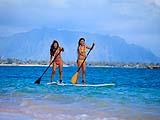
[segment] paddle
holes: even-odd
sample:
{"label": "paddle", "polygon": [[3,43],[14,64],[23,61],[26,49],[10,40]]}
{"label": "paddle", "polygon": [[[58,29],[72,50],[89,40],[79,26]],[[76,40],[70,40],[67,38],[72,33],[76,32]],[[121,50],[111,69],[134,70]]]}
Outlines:
{"label": "paddle", "polygon": [[33,83],[37,84],[40,84],[41,79],[50,66],[55,60],[59,54],[60,54],[63,49],[64,48],[60,49],[59,53],[55,56],[53,60],[45,70],[41,76]]}
{"label": "paddle", "polygon": [[77,82],[78,77],[78,73],[83,64],[87,58],[89,54],[93,48],[95,44],[93,43],[91,48],[87,54],[87,55],[83,61],[78,69],[74,75],[72,76],[71,81],[72,84],[76,84]]}

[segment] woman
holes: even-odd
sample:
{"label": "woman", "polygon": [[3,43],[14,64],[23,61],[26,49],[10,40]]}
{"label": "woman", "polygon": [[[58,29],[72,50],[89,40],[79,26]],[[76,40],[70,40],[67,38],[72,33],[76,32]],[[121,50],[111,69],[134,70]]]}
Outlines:
{"label": "woman", "polygon": [[[86,62],[85,62],[83,63],[83,62],[85,58],[86,57],[86,53],[87,49],[91,49],[91,47],[87,46],[85,43],[85,39],[84,38],[80,38],[78,44],[77,52],[78,54],[77,64],[79,68],[81,66],[82,62],[83,64],[81,68],[82,72],[82,83],[85,84],[86,84],[86,77],[85,79],[86,73]],[[78,73],[78,77],[80,74],[80,70]]]}
{"label": "woman", "polygon": [[[63,63],[61,55],[61,51],[64,51],[64,49],[60,47],[58,42],[55,40],[54,40],[51,46],[50,51],[50,64],[55,57],[55,60],[52,65],[53,67],[52,68],[51,81],[51,83],[54,78],[55,73],[56,69],[56,67],[60,67],[59,68],[60,79],[59,82],[62,83],[62,73]],[[60,53],[58,56],[59,51]]]}

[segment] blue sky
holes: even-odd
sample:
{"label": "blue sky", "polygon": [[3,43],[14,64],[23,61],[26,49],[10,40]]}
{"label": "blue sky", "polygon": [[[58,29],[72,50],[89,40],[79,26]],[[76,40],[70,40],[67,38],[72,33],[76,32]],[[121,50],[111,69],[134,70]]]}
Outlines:
{"label": "blue sky", "polygon": [[140,45],[150,50],[158,56],[160,57],[160,21],[160,0],[0,0],[0,36],[11,35],[11,34],[23,31],[27,31],[35,28],[48,27],[59,29],[73,30],[80,31],[96,33],[114,35],[120,36],[125,39],[128,43],[132,43]]}

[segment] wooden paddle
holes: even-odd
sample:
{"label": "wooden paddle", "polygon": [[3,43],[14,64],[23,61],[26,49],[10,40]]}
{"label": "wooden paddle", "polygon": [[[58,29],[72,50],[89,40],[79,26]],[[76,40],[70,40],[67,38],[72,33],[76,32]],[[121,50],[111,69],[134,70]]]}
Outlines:
{"label": "wooden paddle", "polygon": [[33,83],[37,84],[40,84],[41,79],[50,66],[55,60],[57,57],[61,52],[62,50],[63,52],[63,48],[61,49],[60,50],[56,56],[55,56],[53,60],[45,70],[41,76]]}
{"label": "wooden paddle", "polygon": [[74,75],[72,76],[71,81],[72,84],[76,84],[77,82],[78,77],[78,73],[83,64],[87,58],[89,54],[93,48],[95,44],[93,43],[91,48],[87,54],[87,55],[83,61],[78,69]]}

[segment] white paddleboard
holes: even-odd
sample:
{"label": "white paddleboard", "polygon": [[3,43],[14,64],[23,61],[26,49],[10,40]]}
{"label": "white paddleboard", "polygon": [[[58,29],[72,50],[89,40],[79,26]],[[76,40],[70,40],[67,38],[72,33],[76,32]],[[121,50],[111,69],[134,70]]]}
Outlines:
{"label": "white paddleboard", "polygon": [[73,84],[60,83],[57,83],[57,85],[62,86],[73,86]]}
{"label": "white paddleboard", "polygon": [[114,83],[106,84],[69,84],[56,82],[48,82],[47,85],[53,85],[66,86],[72,86],[85,87],[102,87],[109,86],[107,87],[114,86],[116,85]]}
{"label": "white paddleboard", "polygon": [[111,86],[115,86],[115,84],[113,83],[109,83],[111,84],[74,84],[74,86],[78,86],[87,87],[102,87],[109,86],[107,87]]}
{"label": "white paddleboard", "polygon": [[66,86],[73,86],[73,84],[69,84],[56,82],[48,82],[47,85],[53,85]]}
{"label": "white paddleboard", "polygon": [[47,85],[57,85],[57,82],[53,82],[55,81],[52,82],[48,82]]}

